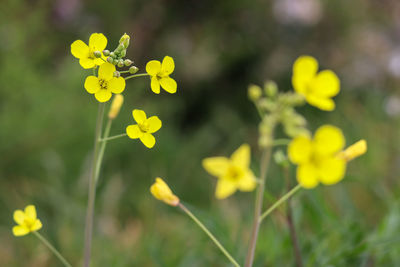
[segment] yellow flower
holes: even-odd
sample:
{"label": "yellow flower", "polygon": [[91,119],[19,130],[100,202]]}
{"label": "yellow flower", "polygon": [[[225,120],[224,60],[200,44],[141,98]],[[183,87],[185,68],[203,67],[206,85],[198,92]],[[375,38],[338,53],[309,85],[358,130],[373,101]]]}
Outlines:
{"label": "yellow flower", "polygon": [[122,106],[124,99],[123,95],[119,94],[116,94],[113,99],[108,115],[108,118],[111,119],[115,119],[118,115]]}
{"label": "yellow flower", "polygon": [[179,198],[175,195],[173,193],[166,183],[160,178],[158,176],[155,183],[150,187],[150,191],[153,196],[157,199],[162,201],[169,205],[173,206],[177,206],[180,202]]}
{"label": "yellow flower", "polygon": [[149,61],[146,66],[146,71],[151,77],[151,88],[154,93],[159,94],[160,92],[160,85],[164,89],[169,93],[175,93],[177,90],[177,84],[175,80],[168,76],[174,71],[175,64],[174,66],[174,60],[170,56],[165,56],[162,63],[156,60]]}
{"label": "yellow flower", "polygon": [[126,83],[124,78],[120,77],[115,77],[113,76],[116,69],[114,65],[108,62],[101,65],[98,72],[98,77],[94,76],[88,76],[85,81],[84,88],[91,94],[95,94],[95,98],[100,102],[104,102],[108,101],[111,97],[112,93],[119,94],[123,92],[125,88]]}
{"label": "yellow flower", "polygon": [[159,130],[161,128],[162,124],[161,120],[157,116],[153,116],[147,119],[146,113],[142,110],[134,109],[132,113],[133,117],[137,123],[136,125],[130,125],[126,128],[126,132],[130,139],[135,139],[139,138],[146,147],[151,148],[155,145],[156,140],[152,134]]}
{"label": "yellow flower", "polygon": [[18,225],[13,227],[12,229],[14,236],[22,236],[27,234],[31,232],[34,232],[42,228],[42,224],[40,220],[38,219],[37,218],[36,210],[34,205],[30,205],[26,207],[24,211],[20,210],[16,210],[13,215],[14,220]]}
{"label": "yellow flower", "polygon": [[204,169],[212,175],[217,177],[218,179],[215,195],[219,199],[223,199],[235,193],[237,189],[244,191],[252,191],[256,186],[256,180],[253,173],[249,168],[250,162],[250,148],[248,144],[243,144],[232,154],[230,158],[222,157],[212,157],[204,159],[202,162]]}
{"label": "yellow flower", "polygon": [[340,80],[332,70],[324,70],[318,73],[318,63],[316,59],[310,56],[300,56],[295,62],[293,66],[293,70],[292,83],[295,91],[300,94],[303,95],[308,103],[322,110],[331,111],[335,109],[335,103],[331,98],[337,95],[340,90]]}
{"label": "yellow flower", "polygon": [[[93,68],[97,65],[101,65],[105,62],[106,58],[102,53],[102,51],[106,48],[107,44],[107,38],[103,34],[99,33],[93,33],[89,39],[89,45],[86,45],[82,40],[78,40],[74,41],[71,45],[71,52],[74,57],[78,58],[81,66],[85,69]],[[95,50],[101,52],[101,57],[102,58],[96,58],[94,54]]]}
{"label": "yellow flower", "polygon": [[[313,140],[307,135],[302,135],[295,138],[291,141],[288,147],[288,156],[291,161],[297,165],[297,180],[302,187],[310,189],[316,187],[320,182],[326,185],[332,185],[337,183],[343,179],[345,173],[347,161],[355,157],[360,155],[366,151],[366,142],[364,145],[365,150],[359,149],[360,144],[355,144],[357,148],[355,152],[349,152],[354,150],[351,145],[350,150],[342,151],[345,144],[345,139],[340,129],[331,125],[325,125],[316,130]],[[343,152],[346,156],[341,155]]]}

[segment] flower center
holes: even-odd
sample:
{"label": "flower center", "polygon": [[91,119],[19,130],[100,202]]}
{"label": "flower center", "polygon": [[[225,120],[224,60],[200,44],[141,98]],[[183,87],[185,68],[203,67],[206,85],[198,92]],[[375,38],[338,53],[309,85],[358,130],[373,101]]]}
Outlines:
{"label": "flower center", "polygon": [[25,226],[28,228],[31,228],[34,224],[35,222],[36,221],[29,218],[25,218],[23,224]]}
{"label": "flower center", "polygon": [[149,130],[149,125],[147,121],[144,122],[139,124],[138,125],[139,129],[143,132],[147,133]]}
{"label": "flower center", "polygon": [[242,178],[244,174],[243,170],[235,166],[230,166],[227,171],[226,177],[230,180],[232,181],[236,181]]}
{"label": "flower center", "polygon": [[106,90],[108,86],[108,82],[103,79],[99,79],[99,84],[101,89],[105,89]]}

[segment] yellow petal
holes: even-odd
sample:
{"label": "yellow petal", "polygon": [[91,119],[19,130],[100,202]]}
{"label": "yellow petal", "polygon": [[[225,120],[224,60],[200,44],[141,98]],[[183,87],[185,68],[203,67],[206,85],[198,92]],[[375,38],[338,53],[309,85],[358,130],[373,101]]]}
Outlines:
{"label": "yellow petal", "polygon": [[154,93],[159,94],[160,92],[160,83],[157,77],[155,76],[151,78],[151,88]]}
{"label": "yellow petal", "polygon": [[176,93],[177,89],[177,84],[175,80],[169,77],[164,77],[159,80],[159,82],[162,88],[169,93]]}
{"label": "yellow petal", "polygon": [[332,185],[337,183],[341,180],[342,180],[345,174],[346,166],[346,161],[337,157],[333,157],[322,160],[318,166],[319,178],[320,182],[326,185]]}
{"label": "yellow petal", "polygon": [[102,89],[100,90],[99,91],[95,93],[95,98],[100,102],[104,102],[108,101],[111,97],[112,95],[111,91]]}
{"label": "yellow petal", "polygon": [[324,125],[317,129],[314,135],[313,144],[314,149],[318,155],[328,155],[336,153],[340,151],[344,147],[345,143],[345,139],[341,130],[335,126],[329,125]]}
{"label": "yellow petal", "polygon": [[139,137],[141,141],[147,148],[151,148],[154,147],[156,141],[153,135],[149,133],[145,133],[140,137]]}
{"label": "yellow petal", "polygon": [[297,137],[292,140],[288,146],[288,156],[289,158],[293,163],[300,164],[309,162],[311,157],[312,151],[312,144],[311,139],[307,136],[303,135]]}
{"label": "yellow petal", "polygon": [[36,220],[37,216],[35,206],[33,205],[28,205],[25,209],[25,213],[26,217],[33,221]]}
{"label": "yellow petal", "polygon": [[80,59],[81,58],[87,58],[89,55],[89,47],[81,40],[75,40],[71,45],[71,52],[73,56]]}
{"label": "yellow petal", "polygon": [[28,234],[30,232],[28,228],[24,226],[18,225],[19,226],[14,226],[12,229],[14,237],[15,236],[22,236]]}
{"label": "yellow petal", "polygon": [[80,65],[85,69],[89,69],[95,67],[95,63],[93,59],[87,58],[81,58],[79,61]]}
{"label": "yellow petal", "polygon": [[146,64],[146,71],[149,75],[154,76],[156,76],[161,70],[161,65],[160,61],[154,60],[150,61]]}
{"label": "yellow petal", "polygon": [[163,76],[167,76],[173,72],[175,67],[173,58],[168,56],[165,56],[162,62],[161,71],[161,72]]}
{"label": "yellow petal", "polygon": [[250,170],[238,181],[237,186],[239,189],[239,190],[248,192],[254,190],[257,184],[253,173]]}
{"label": "yellow petal", "polygon": [[172,206],[177,206],[179,203],[179,198],[173,194],[173,193],[169,187],[161,178],[157,177],[155,183],[150,187],[150,191],[155,198],[164,202]]}
{"label": "yellow petal", "polygon": [[42,224],[40,220],[38,219],[37,218],[31,227],[31,229],[29,230],[33,231],[31,232],[36,231],[42,228]]}
{"label": "yellow petal", "polygon": [[101,58],[97,58],[93,59],[95,64],[98,66],[100,66],[105,63],[107,62],[104,62],[108,59],[107,58],[103,56]]}
{"label": "yellow petal", "polygon": [[134,139],[140,138],[143,134],[143,133],[138,126],[139,125],[130,125],[126,127],[126,132],[129,138]]}
{"label": "yellow petal", "polygon": [[98,76],[99,79],[103,79],[107,81],[111,80],[113,77],[113,75],[116,70],[115,66],[112,64],[107,62],[103,64],[99,67]]}
{"label": "yellow petal", "polygon": [[112,93],[119,94],[123,92],[126,86],[125,79],[121,77],[113,77],[110,81],[109,79],[108,85],[109,91],[110,89]]}
{"label": "yellow petal", "polygon": [[231,160],[233,164],[239,167],[244,169],[248,169],[250,164],[250,146],[247,144],[242,144],[231,156]]}
{"label": "yellow petal", "polygon": [[223,199],[233,194],[237,190],[236,185],[234,182],[228,180],[220,179],[219,179],[217,183],[216,190],[215,194],[218,199]]}
{"label": "yellow petal", "polygon": [[309,104],[318,108],[321,110],[327,111],[331,111],[335,109],[335,102],[331,99],[326,97],[322,97],[315,94],[306,94],[306,100]]}
{"label": "yellow petal", "polygon": [[309,189],[313,188],[317,186],[319,182],[318,179],[318,171],[314,165],[310,164],[303,164],[298,166],[296,173],[296,177],[299,184],[303,187],[307,189]]}
{"label": "yellow petal", "polygon": [[156,116],[153,116],[146,120],[149,126],[149,130],[148,131],[149,133],[153,133],[157,131],[162,127],[162,123],[160,119]]}
{"label": "yellow petal", "polygon": [[113,99],[111,106],[109,110],[108,117],[110,119],[115,119],[118,115],[123,104],[124,99],[123,95],[119,94],[116,94]]}
{"label": "yellow petal", "polygon": [[90,36],[89,41],[89,46],[92,50],[93,51],[99,51],[101,52],[106,48],[107,44],[107,39],[103,34],[99,33],[94,33]]}
{"label": "yellow petal", "polygon": [[228,158],[224,157],[211,157],[203,159],[202,164],[203,168],[209,173],[214,176],[219,177],[221,177],[225,175],[229,167],[230,162]]}
{"label": "yellow petal", "polygon": [[132,111],[132,115],[135,121],[139,124],[140,124],[144,123],[147,119],[146,113],[143,110],[135,109]]}
{"label": "yellow petal", "polygon": [[293,67],[293,73],[292,80],[293,86],[296,92],[303,94],[305,94],[308,88],[307,88],[309,83],[313,78],[316,74],[318,69],[318,63],[316,59],[310,56],[301,56],[294,62]]}
{"label": "yellow petal", "polygon": [[317,74],[310,84],[310,91],[314,94],[318,94],[316,95],[327,97],[331,97],[335,96],[339,93],[340,89],[340,81],[339,79],[333,71],[329,70],[324,70]]}
{"label": "yellow petal", "polygon": [[21,210],[15,210],[13,216],[14,220],[16,223],[21,225],[24,224],[25,216],[24,212]]}
{"label": "yellow petal", "polygon": [[363,139],[359,141],[350,146],[343,151],[339,154],[339,157],[345,159],[346,161],[350,161],[366,153],[367,149],[367,142]]}
{"label": "yellow petal", "polygon": [[97,93],[100,89],[99,81],[97,77],[93,76],[88,76],[85,81],[84,86],[88,93],[92,94]]}

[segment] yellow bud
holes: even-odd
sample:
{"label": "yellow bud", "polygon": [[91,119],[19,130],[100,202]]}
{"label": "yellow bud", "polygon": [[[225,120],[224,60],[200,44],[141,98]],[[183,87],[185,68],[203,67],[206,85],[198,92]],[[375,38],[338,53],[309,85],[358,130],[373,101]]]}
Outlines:
{"label": "yellow bud", "polygon": [[250,85],[248,89],[248,96],[251,101],[257,101],[262,95],[262,91],[260,87],[256,85]]}
{"label": "yellow bud", "polygon": [[125,33],[120,39],[119,42],[125,49],[129,46],[130,38],[130,36]]}
{"label": "yellow bud", "polygon": [[343,158],[347,161],[350,161],[357,157],[358,157],[366,153],[367,149],[367,142],[363,139],[359,141],[350,146],[340,153],[339,156]]}
{"label": "yellow bud", "polygon": [[162,201],[169,205],[173,206],[177,206],[178,205],[180,201],[178,197],[172,193],[171,189],[168,186],[161,178],[157,177],[155,183],[151,186],[150,191],[153,196],[157,199]]}
{"label": "yellow bud", "polygon": [[123,95],[119,94],[116,94],[113,99],[110,110],[108,114],[108,118],[111,119],[112,119],[116,118],[119,113],[120,110],[123,103],[124,99]]}

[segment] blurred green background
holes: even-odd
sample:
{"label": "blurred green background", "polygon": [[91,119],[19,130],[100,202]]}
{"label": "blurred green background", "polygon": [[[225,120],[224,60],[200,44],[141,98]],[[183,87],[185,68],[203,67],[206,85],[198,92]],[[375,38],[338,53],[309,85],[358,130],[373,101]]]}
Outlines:
{"label": "blurred green background", "polygon": [[[112,135],[123,133],[126,125],[132,124],[131,109],[138,108],[160,117],[164,127],[156,134],[157,144],[151,151],[138,142],[127,138],[111,141],[107,148],[97,194],[92,266],[229,266],[228,262],[215,246],[185,214],[154,199],[148,191],[156,176],[163,177],[181,199],[211,230],[240,262],[244,262],[252,221],[254,193],[237,193],[224,201],[217,201],[213,195],[216,181],[201,168],[201,159],[210,156],[228,156],[245,141],[253,148],[253,170],[258,173],[259,152],[257,148],[258,114],[246,95],[249,83],[263,84],[266,79],[274,79],[282,90],[291,90],[291,65],[299,55],[309,54],[319,59],[321,67],[333,69],[341,79],[342,91],[335,99],[338,108],[333,112],[323,112],[307,105],[299,110],[309,119],[309,128],[313,131],[322,124],[329,123],[343,128],[348,145],[364,137],[368,141],[369,152],[349,165],[345,180],[334,186],[300,191],[293,200],[294,217],[305,266],[396,266],[400,265],[399,136],[400,96],[398,90],[400,78],[400,2],[396,0],[283,0],[223,1],[199,0],[95,1],[69,0],[42,1],[1,0],[0,8],[0,266],[60,266],[56,258],[31,235],[17,238],[12,236],[13,211],[34,203],[44,226],[40,232],[52,242],[75,267],[81,264],[89,169],[97,108],[97,102],[83,88],[84,78],[92,72],[82,69],[70,52],[70,44],[79,38],[86,42],[92,32],[102,32],[108,37],[110,50],[115,48],[124,31],[132,37],[128,55],[142,71],[149,60],[172,56],[177,66],[172,76],[178,83],[178,94],[152,94],[148,78],[128,80],[123,108],[112,129]],[[287,225],[280,212],[275,212],[261,227],[254,266],[294,266],[294,258]],[[276,197],[282,195],[285,189],[281,170],[274,166],[267,180],[267,192]],[[270,198],[265,198],[264,207],[271,205]]]}

